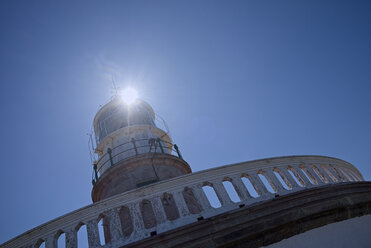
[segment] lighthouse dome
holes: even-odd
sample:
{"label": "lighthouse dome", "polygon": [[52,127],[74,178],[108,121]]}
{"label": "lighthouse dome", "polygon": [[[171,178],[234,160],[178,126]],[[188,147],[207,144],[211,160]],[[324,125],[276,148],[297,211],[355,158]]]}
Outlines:
{"label": "lighthouse dome", "polygon": [[143,125],[151,126],[155,126],[155,116],[154,112],[152,108],[149,104],[142,100],[138,99],[131,104],[127,104],[118,97],[116,97],[106,104],[99,110],[94,119],[94,130],[97,143],[99,143],[108,135],[119,129],[130,126]]}

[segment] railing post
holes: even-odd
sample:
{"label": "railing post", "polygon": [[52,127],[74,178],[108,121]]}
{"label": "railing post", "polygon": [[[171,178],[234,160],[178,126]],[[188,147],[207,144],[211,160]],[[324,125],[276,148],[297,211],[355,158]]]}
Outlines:
{"label": "railing post", "polygon": [[150,138],[149,140],[148,138],[149,150],[148,152],[151,152],[153,146],[154,148],[154,149],[155,154],[157,149],[156,140],[154,138]]}
{"label": "railing post", "polygon": [[213,187],[220,202],[222,206],[228,205],[233,203],[228,194],[225,188],[224,187],[223,183],[218,181],[219,182],[213,181],[215,182],[212,182]]}
{"label": "railing post", "polygon": [[356,176],[358,179],[358,181],[364,181],[364,179],[362,175],[360,173],[355,170],[353,172]]}
{"label": "railing post", "polygon": [[289,175],[288,168],[285,166],[283,166],[278,168],[279,172],[278,172],[281,176],[282,178],[288,186],[289,188],[294,189],[300,189],[301,187],[290,174]]}
{"label": "railing post", "polygon": [[111,166],[113,166],[112,151],[112,149],[111,148],[107,148],[107,153],[108,153]]}
{"label": "railing post", "polygon": [[212,209],[212,208],[208,199],[202,188],[202,185],[198,184],[199,185],[192,186],[193,191],[199,205],[201,206],[202,210],[201,212],[207,211],[208,209]]}
{"label": "railing post", "polygon": [[351,175],[349,176],[353,178],[353,182],[354,180],[355,182],[360,180],[357,178],[352,170],[348,168],[346,168],[346,173],[347,171],[348,175]]}
{"label": "railing post", "polygon": [[271,167],[265,171],[263,171],[267,174],[265,175],[268,182],[271,186],[276,192],[276,193],[280,193],[282,191],[286,190],[281,183],[277,178],[274,173]]}
{"label": "railing post", "polygon": [[308,176],[314,183],[315,184],[317,185],[324,184],[322,181],[322,180],[313,169],[310,165],[310,164],[306,165],[301,165],[303,166],[302,168]]}
{"label": "railing post", "polygon": [[298,186],[305,187],[310,187],[311,183],[307,177],[304,174],[301,170],[298,165],[292,165],[290,170],[296,178],[300,183],[301,185]]}
{"label": "railing post", "polygon": [[77,248],[77,231],[75,229],[71,228],[71,229],[65,231],[65,247],[68,248]]}
{"label": "railing post", "polygon": [[336,168],[344,175],[342,176],[346,176],[345,177],[348,182],[352,182],[354,180],[346,173],[345,173],[344,169],[339,166]]}
{"label": "railing post", "polygon": [[344,178],[336,167],[336,165],[328,165],[330,171],[332,171],[334,176],[340,181],[338,182],[344,182],[346,181],[345,178]]}
{"label": "railing post", "polygon": [[120,217],[117,209],[111,209],[106,215],[108,219],[110,236],[111,236],[111,241],[109,242],[114,242],[118,241],[121,237],[123,237],[121,225],[120,221]]}
{"label": "railing post", "polygon": [[[305,182],[305,187],[311,187],[312,185],[316,185],[318,184],[318,180],[320,180],[319,176],[318,178],[316,177],[317,175],[313,172],[312,174],[310,170],[303,165],[297,165],[296,168],[295,168],[300,176]],[[308,173],[309,171],[309,175]],[[313,175],[314,173],[315,175]]]}
{"label": "railing post", "polygon": [[138,155],[138,151],[136,145],[134,137],[133,139],[132,137],[131,141],[133,144],[133,145],[136,155]]}
{"label": "railing post", "polygon": [[159,224],[163,223],[167,221],[166,213],[165,212],[162,205],[160,196],[156,196],[150,200],[152,204],[153,211],[155,215],[156,221]]}
{"label": "railing post", "polygon": [[162,153],[164,153],[164,150],[161,143],[161,139],[159,138],[157,138],[157,141],[160,147]]}
{"label": "railing post", "polygon": [[139,204],[139,202],[135,202],[137,203],[132,203],[127,206],[129,208],[131,217],[132,219],[133,231],[131,235],[131,238],[134,240],[145,237],[145,233],[143,232],[144,228],[144,224],[140,209]]}
{"label": "railing post", "polygon": [[174,143],[174,148],[176,151],[179,158],[182,158],[182,156],[177,145],[175,144]]}
{"label": "railing post", "polygon": [[324,175],[328,178],[330,183],[334,183],[338,182],[338,180],[333,174],[326,166],[325,164],[320,164],[319,167],[320,170],[322,170]]}
{"label": "railing post", "polygon": [[246,187],[243,183],[240,176],[236,175],[231,177],[231,182],[233,185],[235,189],[241,200],[242,201],[244,201],[252,198],[250,194],[246,188]]}
{"label": "railing post", "polygon": [[98,229],[97,222],[96,220],[90,220],[92,221],[88,221],[86,225],[88,238],[88,242],[89,248],[96,248],[101,247],[100,242],[99,233]]}
{"label": "railing post", "polygon": [[93,165],[95,177],[95,182],[97,182],[98,178],[97,165],[95,162]]}
{"label": "railing post", "polygon": [[45,248],[57,248],[57,240],[54,235],[50,236],[45,239]]}
{"label": "railing post", "polygon": [[320,170],[319,166],[314,164],[310,164],[309,166],[312,171],[314,171],[314,173],[317,177],[319,182],[319,185],[325,184],[330,182],[329,181],[323,171]]}
{"label": "railing post", "polygon": [[183,196],[182,191],[177,191],[173,193],[173,195],[176,205],[181,216],[188,216],[190,213],[186,203]]}
{"label": "railing post", "polygon": [[259,196],[261,196],[265,195],[269,193],[264,184],[259,177],[257,172],[251,172],[253,173],[249,174],[249,179],[256,192],[257,192]]}

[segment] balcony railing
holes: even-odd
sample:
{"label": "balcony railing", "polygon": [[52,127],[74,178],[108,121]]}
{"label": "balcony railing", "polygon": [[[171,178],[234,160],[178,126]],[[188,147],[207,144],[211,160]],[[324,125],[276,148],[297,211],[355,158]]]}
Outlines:
{"label": "balcony railing", "polygon": [[92,183],[94,184],[103,173],[106,169],[119,163],[125,160],[136,156],[141,154],[150,153],[162,153],[171,154],[182,158],[181,154],[177,145],[165,141],[159,138],[152,138],[150,139],[131,139],[131,141],[123,143],[113,148],[108,148],[105,154],[100,157],[93,165]]}
{"label": "balcony railing", "polygon": [[[292,156],[265,159],[224,166],[185,175],[126,192],[90,205],[60,217],[33,229],[1,245],[3,247],[37,247],[44,242],[47,248],[57,246],[58,237],[65,232],[66,247],[77,247],[77,233],[82,225],[86,225],[89,247],[119,247],[182,226],[210,217],[259,202],[313,187],[330,186],[334,184],[363,181],[363,177],[354,166],[342,160],[320,156]],[[105,246],[100,243],[100,236],[97,224],[103,218],[106,236]],[[232,188],[225,187],[226,183],[231,184]],[[239,197],[233,200],[233,192]],[[215,193],[208,194],[210,190]],[[214,199],[210,196],[217,195]]]}

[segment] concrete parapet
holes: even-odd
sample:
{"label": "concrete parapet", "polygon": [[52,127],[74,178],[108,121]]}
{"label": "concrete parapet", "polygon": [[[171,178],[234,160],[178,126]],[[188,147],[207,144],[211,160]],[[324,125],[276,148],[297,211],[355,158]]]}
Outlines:
{"label": "concrete parapet", "polygon": [[[252,246],[265,245],[261,240],[264,235],[277,235],[269,238],[273,241],[286,236],[280,233],[281,229],[293,235],[304,230],[342,219],[369,213],[371,197],[371,183],[363,182],[363,177],[354,166],[340,159],[318,156],[292,156],[265,159],[224,166],[168,179],[112,196],[58,218],[31,230],[1,245],[1,247],[36,247],[45,241],[49,247],[55,247],[55,241],[61,233],[66,233],[66,247],[76,247],[77,238],[76,233],[82,225],[87,225],[89,247],[101,247],[97,223],[102,217],[107,219],[106,242],[105,247],[119,247],[136,243],[140,247],[144,247],[152,242],[160,245],[162,239],[168,240],[170,245],[180,243],[190,246],[200,241],[202,246],[209,247],[213,244],[219,246],[251,241]],[[126,166],[114,166],[106,171],[107,177],[103,174],[96,184],[104,184],[111,174],[116,174],[116,170],[124,170]],[[205,188],[212,189],[220,206],[213,206],[211,197],[206,194]],[[229,182],[240,200],[234,200],[223,184]],[[177,159],[181,168],[186,169],[178,157],[173,156],[171,164]],[[159,156],[159,165],[168,163],[165,157]],[[313,220],[318,216],[331,216],[327,218],[318,218],[318,222]],[[299,219],[303,224],[294,226]],[[97,189],[97,195],[105,193]],[[251,186],[246,186],[245,181],[249,182]],[[284,228],[292,226],[292,230]],[[107,173],[114,169],[114,173]],[[135,168],[135,159],[132,164]]]}

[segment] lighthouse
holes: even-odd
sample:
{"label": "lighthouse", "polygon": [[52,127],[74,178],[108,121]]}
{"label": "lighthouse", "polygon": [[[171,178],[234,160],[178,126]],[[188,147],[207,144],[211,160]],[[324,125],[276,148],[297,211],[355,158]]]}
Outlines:
{"label": "lighthouse", "polygon": [[152,107],[145,101],[135,98],[131,95],[120,95],[118,94],[98,111],[93,122],[96,145],[94,152],[98,155],[98,159],[93,163],[94,168],[92,196],[93,203],[118,194],[163,180],[191,173],[191,168],[182,157],[177,145],[173,143],[168,131],[157,127],[156,122],[156,116]]}

